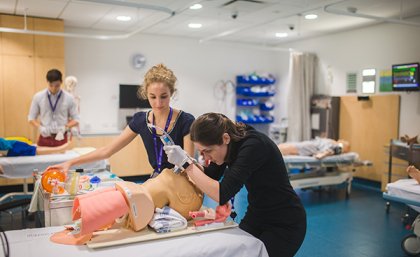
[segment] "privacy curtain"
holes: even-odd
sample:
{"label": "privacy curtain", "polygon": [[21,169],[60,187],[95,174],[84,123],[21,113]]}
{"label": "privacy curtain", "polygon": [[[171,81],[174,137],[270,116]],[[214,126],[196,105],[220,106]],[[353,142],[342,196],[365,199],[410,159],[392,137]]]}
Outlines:
{"label": "privacy curtain", "polygon": [[308,53],[292,52],[290,55],[290,71],[289,69],[290,85],[288,99],[288,120],[287,141],[292,142],[308,140],[311,138],[311,128],[310,105],[310,100],[313,93],[315,80],[315,69],[316,57],[314,54]]}

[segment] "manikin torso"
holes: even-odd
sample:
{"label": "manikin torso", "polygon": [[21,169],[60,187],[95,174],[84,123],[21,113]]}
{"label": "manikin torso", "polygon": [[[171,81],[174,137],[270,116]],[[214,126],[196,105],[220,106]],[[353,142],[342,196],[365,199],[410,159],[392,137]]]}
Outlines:
{"label": "manikin torso", "polygon": [[155,207],[160,208],[168,206],[178,212],[187,219],[190,219],[189,215],[189,211],[194,210],[200,210],[203,200],[203,193],[190,181],[185,173],[176,174],[170,169],[164,169],[156,178],[150,179],[141,185],[151,194]]}

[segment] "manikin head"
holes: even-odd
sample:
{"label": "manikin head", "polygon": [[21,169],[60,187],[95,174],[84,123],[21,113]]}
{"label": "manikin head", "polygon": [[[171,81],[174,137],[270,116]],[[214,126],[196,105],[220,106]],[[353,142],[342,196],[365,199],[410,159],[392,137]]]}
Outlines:
{"label": "manikin head", "polygon": [[345,153],[350,152],[350,143],[348,141],[341,139],[340,138],[337,142],[342,148],[342,153]]}
{"label": "manikin head", "polygon": [[223,164],[226,160],[229,149],[229,145],[232,141],[236,142],[245,137],[245,125],[241,123],[236,123],[232,121],[223,114],[215,113],[206,113],[197,118],[193,123],[190,130],[191,140],[193,141],[195,146],[206,161],[210,161],[219,165]]}
{"label": "manikin head", "polygon": [[48,71],[46,77],[48,84],[48,89],[50,93],[54,95],[58,93],[60,91],[62,82],[62,74],[59,70],[55,69],[52,69]]}
{"label": "manikin head", "polygon": [[65,88],[69,93],[73,93],[77,85],[78,81],[76,77],[72,76],[67,76],[64,81]]}

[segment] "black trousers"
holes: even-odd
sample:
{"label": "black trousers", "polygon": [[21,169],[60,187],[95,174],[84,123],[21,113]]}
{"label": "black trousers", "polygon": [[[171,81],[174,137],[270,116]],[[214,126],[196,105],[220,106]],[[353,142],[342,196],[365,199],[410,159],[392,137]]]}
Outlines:
{"label": "black trousers", "polygon": [[293,257],[296,253],[300,247],[303,242],[306,232],[306,215],[300,221],[295,223],[291,225],[282,225],[275,223],[256,221],[253,222],[251,218],[246,219],[246,216],[239,226],[243,230],[249,233],[262,241],[264,244],[270,257]]}

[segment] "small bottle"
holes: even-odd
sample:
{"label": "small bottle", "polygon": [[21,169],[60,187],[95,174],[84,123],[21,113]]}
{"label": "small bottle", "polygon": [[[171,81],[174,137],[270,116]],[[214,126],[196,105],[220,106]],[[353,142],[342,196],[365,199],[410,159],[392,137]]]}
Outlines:
{"label": "small bottle", "polygon": [[79,183],[80,175],[79,173],[75,171],[71,171],[69,174],[69,177],[66,184],[66,188],[67,192],[71,195],[76,195],[79,190]]}
{"label": "small bottle", "polygon": [[101,181],[101,179],[97,176],[95,176],[90,179],[91,186],[92,184],[93,189],[97,189],[98,188]]}

